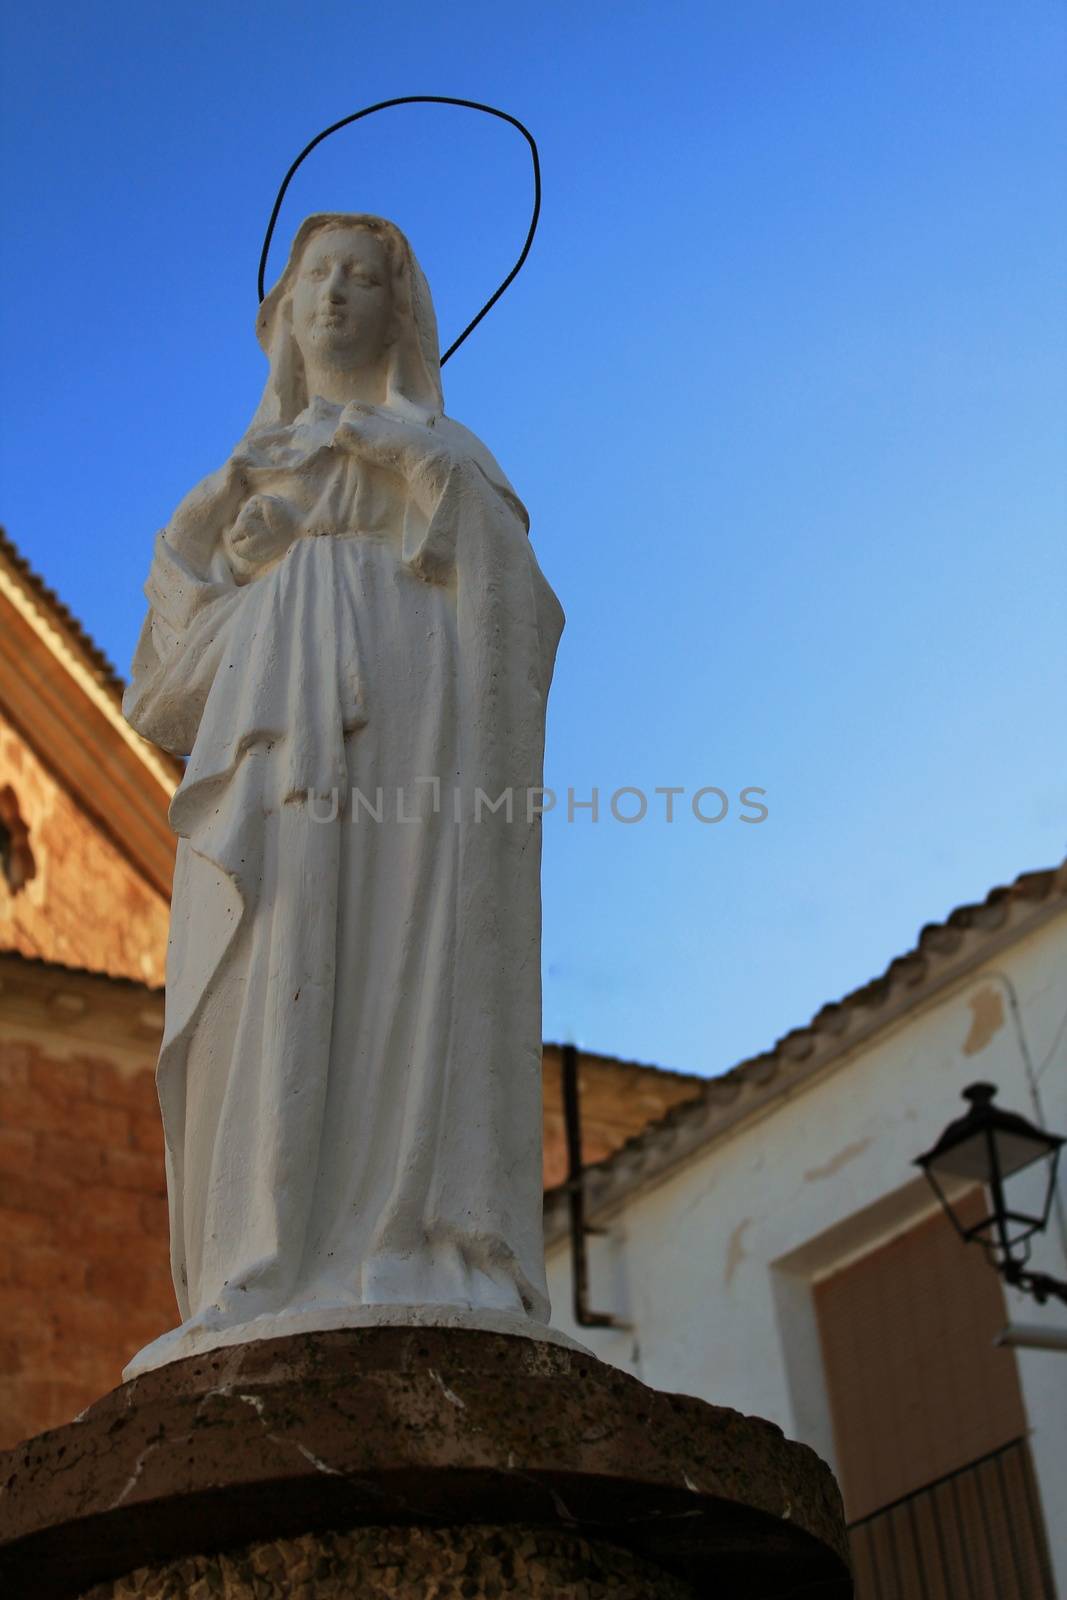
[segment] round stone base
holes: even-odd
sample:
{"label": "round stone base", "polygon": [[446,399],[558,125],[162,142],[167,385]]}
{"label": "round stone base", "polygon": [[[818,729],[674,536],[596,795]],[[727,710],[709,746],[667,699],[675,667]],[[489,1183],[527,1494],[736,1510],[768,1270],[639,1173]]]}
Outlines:
{"label": "round stone base", "polygon": [[281,1339],[301,1334],[343,1330],[390,1328],[426,1328],[485,1332],[509,1335],[592,1354],[574,1340],[558,1330],[514,1313],[443,1305],[431,1306],[388,1305],[356,1307],[348,1305],[266,1314],[243,1324],[214,1329],[210,1326],[183,1325],[161,1336],[135,1355],[122,1372],[126,1382],[164,1366],[224,1348]]}
{"label": "round stone base", "polygon": [[787,1441],[776,1426],[693,1398],[660,1393],[586,1353],[532,1339],[468,1329],[381,1327],[304,1334],[221,1349],[145,1373],[104,1397],[74,1423],[32,1439],[0,1459],[0,1594],[46,1600],[181,1595],[192,1600],[394,1596],[422,1600],[583,1596],[760,1600],[803,1594],[806,1600],[845,1600],[851,1593],[841,1501],[830,1471],[809,1448]]}
{"label": "round stone base", "polygon": [[234,1552],[184,1558],[156,1567],[142,1567],[125,1577],[99,1584],[84,1592],[80,1600],[354,1600],[540,1600],[695,1600],[695,1588],[623,1548],[542,1527],[488,1527],[475,1525],[463,1528],[371,1527],[260,1542]]}

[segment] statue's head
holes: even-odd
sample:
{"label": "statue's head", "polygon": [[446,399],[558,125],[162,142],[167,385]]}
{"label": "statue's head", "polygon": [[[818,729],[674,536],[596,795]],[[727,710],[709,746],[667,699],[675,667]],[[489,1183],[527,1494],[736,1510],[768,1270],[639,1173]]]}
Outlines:
{"label": "statue's head", "polygon": [[307,367],[326,367],[342,372],[381,366],[390,403],[422,412],[441,410],[442,400],[436,321],[428,287],[406,237],[390,222],[371,215],[334,213],[309,216],[297,232],[285,270],[260,307],[256,331],[272,367],[254,424],[291,421],[308,402]]}
{"label": "statue's head", "polygon": [[290,316],[293,338],[305,361],[343,370],[368,368],[381,362],[395,337],[393,322],[393,282],[402,269],[382,230],[360,225],[326,225],[307,238],[297,267],[290,295]]}

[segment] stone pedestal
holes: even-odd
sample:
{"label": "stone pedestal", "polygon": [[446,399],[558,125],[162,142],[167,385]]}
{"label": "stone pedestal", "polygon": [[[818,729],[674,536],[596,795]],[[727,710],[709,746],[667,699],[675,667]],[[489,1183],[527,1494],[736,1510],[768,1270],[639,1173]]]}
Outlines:
{"label": "stone pedestal", "polygon": [[806,1600],[844,1600],[851,1592],[840,1498],[830,1471],[809,1448],[786,1441],[777,1427],[691,1398],[662,1394],[582,1353],[517,1337],[469,1330],[389,1327],[307,1334],[221,1350],[146,1373],[103,1398],[73,1424],[39,1436],[0,1459],[0,1592],[43,1600],[85,1596],[87,1600],[281,1600],[492,1600],[610,1600],[762,1600],[802,1593]]}

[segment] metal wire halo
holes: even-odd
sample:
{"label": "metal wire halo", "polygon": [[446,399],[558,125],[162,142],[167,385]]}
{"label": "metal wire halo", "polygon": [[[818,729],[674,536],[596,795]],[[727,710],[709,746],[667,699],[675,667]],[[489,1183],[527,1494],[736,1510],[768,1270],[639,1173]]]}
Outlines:
{"label": "metal wire halo", "polygon": [[387,100],[362,109],[334,123],[315,136],[298,155],[289,168],[278,191],[267,228],[260,257],[258,276],[258,297],[261,304],[265,296],[265,275],[269,251],[279,213],[290,182],[305,158],[326,138],[343,128],[374,113],[393,107],[414,104],[436,104],[457,106],[491,115],[514,126],[527,141],[531,152],[534,180],[534,201],[530,223],[523,247],[513,267],[493,294],[439,360],[442,368],[497,302],[516,277],[527,259],[538,224],[541,205],[541,180],[539,156],[535,140],[524,124],[511,114],[489,105],[464,99],[444,96],[406,96]]}

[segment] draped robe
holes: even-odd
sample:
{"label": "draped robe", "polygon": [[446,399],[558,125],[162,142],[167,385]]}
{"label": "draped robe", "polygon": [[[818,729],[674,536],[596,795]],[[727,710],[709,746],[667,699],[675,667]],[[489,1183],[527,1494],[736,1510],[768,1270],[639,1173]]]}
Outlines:
{"label": "draped robe", "polygon": [[[190,760],[170,812],[178,843],[167,973],[166,1021],[157,1078],[165,1131],[173,1275],[184,1326],[138,1357],[137,1371],[262,1319],[303,1318],[303,1327],[373,1306],[479,1308],[543,1324],[548,1318],[541,1224],[540,817],[545,705],[563,616],[529,544],[524,511],[494,460],[469,432],[441,415],[432,431],[448,467],[421,496],[397,473],[366,465],[337,441],[338,407],[316,399],[289,425],[250,435],[240,449],[249,484],[286,502],[296,533],[284,556],[238,578],[222,527],[199,527],[199,562],[167,529],[159,536],[146,591],[150,604],[124,709],[139,732]],[[513,802],[492,811],[476,793],[495,801],[508,790]]]}

